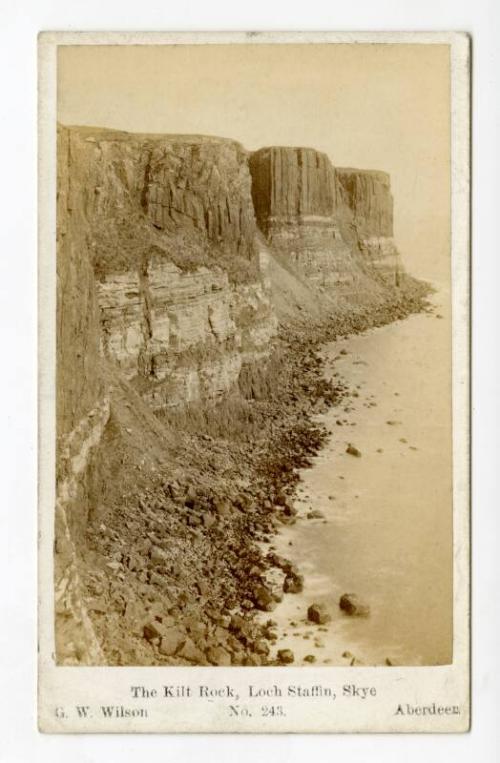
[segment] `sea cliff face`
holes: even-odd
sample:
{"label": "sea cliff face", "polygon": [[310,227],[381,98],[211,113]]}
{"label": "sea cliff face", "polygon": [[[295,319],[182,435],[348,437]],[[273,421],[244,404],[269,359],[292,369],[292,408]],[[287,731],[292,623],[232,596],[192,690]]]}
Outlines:
{"label": "sea cliff face", "polygon": [[281,252],[300,270],[317,284],[337,287],[341,293],[348,294],[354,292],[364,273],[393,277],[401,267],[398,252],[392,240],[392,226],[393,206],[388,175],[382,172],[334,168],[325,154],[312,149],[273,147],[261,149],[252,154],[249,164],[253,182],[252,189],[257,220],[271,247]]}
{"label": "sea cliff face", "polygon": [[[338,314],[343,332],[378,321],[385,304],[399,301],[395,280],[400,260],[392,238],[392,198],[387,174],[334,168],[325,154],[304,148],[269,148],[249,154],[236,141],[200,136],[139,135],[95,128],[58,128],[57,169],[57,481],[55,572],[57,660],[64,664],[97,664],[109,661],[97,632],[101,622],[90,614],[88,589],[118,591],[113,623],[125,645],[129,635],[119,610],[126,598],[125,579],[133,586],[145,586],[150,597],[160,584],[157,570],[147,570],[140,532],[129,536],[138,546],[132,563],[117,530],[110,531],[101,517],[121,528],[124,506],[129,526],[160,540],[147,528],[156,522],[164,535],[166,524],[181,537],[186,561],[176,585],[203,588],[200,559],[219,553],[223,586],[238,589],[225,566],[229,551],[214,530],[213,543],[199,533],[226,521],[220,536],[248,550],[238,529],[242,521],[211,516],[218,494],[228,484],[247,486],[263,475],[252,450],[231,439],[235,431],[246,441],[258,431],[260,459],[278,435],[298,427],[293,446],[300,454],[311,406],[305,395],[297,352],[307,360],[308,390],[317,390],[318,405],[333,397],[314,376],[306,340],[289,335],[288,316],[296,314],[317,338],[316,324],[323,319],[329,326]],[[196,501],[186,487],[186,507],[210,505],[200,517],[178,507],[178,487],[165,494],[163,482],[175,469],[188,468],[192,481],[202,486],[211,474],[211,500]],[[261,488],[258,498],[250,492],[234,499],[238,518],[246,505],[254,507],[269,532],[267,500]],[[168,429],[177,415],[209,428],[194,445],[183,431]],[[90,527],[103,564],[97,584],[85,562]],[[143,645],[141,630],[134,643],[140,657],[119,658],[157,660],[150,644]],[[285,459],[270,470],[278,482],[291,468]],[[280,376],[276,364],[284,352],[291,355]],[[235,554],[231,552],[239,576],[246,577]],[[285,426],[282,422],[281,404],[289,406]],[[200,550],[193,556],[191,548],[200,535]],[[211,434],[223,431],[222,445]],[[315,433],[311,452],[321,442]],[[155,519],[150,512],[170,511]]]}
{"label": "sea cliff face", "polygon": [[326,155],[313,149],[274,147],[248,154],[236,141],[198,136],[166,136],[129,134],[108,130],[60,127],[58,139],[58,297],[59,366],[58,417],[61,432],[69,430],[103,395],[97,370],[101,359],[110,359],[155,407],[177,407],[189,402],[217,400],[234,388],[244,367],[269,358],[278,320],[272,305],[266,263],[259,235],[263,234],[271,255],[279,255],[313,283],[345,297],[366,291],[368,275],[376,292],[382,276],[392,283],[402,266],[392,236],[393,205],[388,176],[382,172],[334,168]]}
{"label": "sea cliff face", "polygon": [[367,262],[385,276],[389,283],[396,280],[402,271],[401,259],[393,237],[393,198],[391,192],[389,175],[385,172],[344,168],[336,168],[338,209],[342,210],[341,215],[345,219],[344,230],[347,238],[349,238],[349,230],[353,231],[359,248]]}
{"label": "sea cliff face", "polygon": [[68,214],[85,231],[86,255],[81,271],[93,272],[92,297],[99,304],[99,319],[93,318],[94,338],[99,336],[99,354],[115,362],[128,379],[135,379],[143,394],[159,407],[219,398],[236,384],[243,365],[265,358],[276,330],[276,321],[267,294],[254,243],[256,227],[250,192],[251,181],[244,150],[235,141],[176,136],[128,136],[110,131],[60,128],[60,167],[71,179],[72,196],[69,209],[61,217],[61,229]]}
{"label": "sea cliff face", "polygon": [[57,270],[57,422],[58,442],[56,587],[60,654],[66,662],[78,661],[82,650],[93,661],[100,659],[90,621],[81,602],[74,538],[83,535],[91,509],[95,462],[114,405],[109,368],[128,381],[154,409],[180,408],[191,403],[211,404],[234,390],[238,392],[257,367],[264,374],[277,324],[254,245],[256,227],[250,191],[251,181],[244,150],[234,141],[177,136],[169,137],[129,135],[113,131],[61,127],[58,131]]}

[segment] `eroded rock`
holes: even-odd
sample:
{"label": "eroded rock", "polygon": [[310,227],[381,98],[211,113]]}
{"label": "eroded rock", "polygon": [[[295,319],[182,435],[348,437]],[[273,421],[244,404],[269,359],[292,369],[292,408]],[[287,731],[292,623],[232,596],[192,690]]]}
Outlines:
{"label": "eroded rock", "polygon": [[289,664],[293,663],[295,659],[293,651],[290,649],[279,649],[277,655],[278,661],[282,664]]}
{"label": "eroded rock", "polygon": [[342,595],[339,601],[339,606],[348,616],[368,616],[370,613],[370,609],[369,605],[361,601],[356,594],[348,593]]}
{"label": "eroded rock", "polygon": [[349,443],[346,449],[346,453],[356,457],[360,457],[361,453],[359,449],[353,445]]}
{"label": "eroded rock", "polygon": [[318,624],[323,624],[327,623],[331,621],[331,615],[328,610],[325,604],[313,603],[315,604],[310,605],[307,611],[307,616],[309,621]]}
{"label": "eroded rock", "polygon": [[173,656],[184,645],[186,638],[186,634],[176,627],[169,628],[166,628],[161,634],[161,640],[158,648],[160,653],[166,656]]}

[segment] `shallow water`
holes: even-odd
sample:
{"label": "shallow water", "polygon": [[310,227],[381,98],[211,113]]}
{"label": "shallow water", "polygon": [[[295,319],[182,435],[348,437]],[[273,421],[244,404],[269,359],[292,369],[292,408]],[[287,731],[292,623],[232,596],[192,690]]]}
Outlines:
{"label": "shallow water", "polygon": [[[287,595],[270,617],[278,622],[278,648],[292,648],[298,665],[306,655],[315,655],[317,663],[349,664],[353,658],[366,665],[385,664],[386,659],[401,665],[444,664],[452,658],[452,503],[451,498],[450,321],[447,295],[441,291],[434,296],[435,314],[421,314],[323,347],[327,376],[337,372],[359,396],[346,398],[340,406],[319,417],[333,433],[328,443],[315,460],[312,468],[302,471],[297,504],[300,513],[296,525],[284,528],[275,543],[277,551],[295,562],[306,579],[302,594]],[[370,606],[370,617],[348,617],[338,607],[339,597],[351,591]],[[306,610],[313,601],[326,603],[333,620],[323,630],[305,620]],[[309,508],[322,510],[325,519],[306,519]],[[360,458],[345,453],[349,442],[361,451]]]}

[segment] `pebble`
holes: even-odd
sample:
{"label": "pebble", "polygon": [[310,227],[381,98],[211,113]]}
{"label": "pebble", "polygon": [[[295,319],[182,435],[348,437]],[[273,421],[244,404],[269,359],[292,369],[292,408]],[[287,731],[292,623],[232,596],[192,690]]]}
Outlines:
{"label": "pebble", "polygon": [[361,453],[358,448],[349,443],[346,449],[346,453],[356,457],[360,457]]}

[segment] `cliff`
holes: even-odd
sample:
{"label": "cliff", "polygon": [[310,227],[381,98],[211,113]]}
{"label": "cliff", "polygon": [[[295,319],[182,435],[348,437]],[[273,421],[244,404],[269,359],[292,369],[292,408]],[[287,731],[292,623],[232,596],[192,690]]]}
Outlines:
{"label": "cliff", "polygon": [[301,271],[318,284],[337,287],[339,293],[352,296],[367,286],[364,275],[389,277],[389,282],[401,268],[399,255],[392,239],[392,224],[393,206],[388,175],[382,172],[334,168],[326,155],[313,149],[281,147],[262,148],[251,155],[249,163],[252,180],[252,192],[258,224],[271,247],[281,252]]}
{"label": "cliff", "polygon": [[[169,618],[202,617],[206,635],[224,606],[232,610],[242,596],[250,609],[266,567],[252,541],[257,529],[265,537],[274,531],[273,504],[283,507],[281,490],[322,442],[309,417],[333,395],[310,352],[312,342],[404,315],[403,295],[394,285],[400,259],[392,241],[392,202],[388,177],[383,173],[333,168],[327,156],[308,148],[269,148],[249,154],[236,141],[200,136],[130,134],[97,128],[59,127],[57,154],[57,480],[55,575],[57,660],[64,664],[200,664],[242,664],[250,631],[238,635],[217,623],[219,657],[159,653],[157,639],[144,640],[144,622],[159,601],[171,601]],[[183,637],[195,638],[188,625],[181,626]],[[265,655],[246,664],[265,664]]]}
{"label": "cliff", "polygon": [[338,207],[341,211],[341,217],[348,223],[342,227],[347,239],[350,230],[354,232],[358,247],[367,261],[391,282],[396,277],[400,275],[402,270],[401,259],[393,238],[393,198],[391,192],[389,174],[380,171],[360,170],[348,168],[336,168],[337,191]]}
{"label": "cliff", "polygon": [[190,404],[211,403],[243,388],[251,395],[265,376],[277,324],[255,246],[256,227],[250,191],[251,183],[245,151],[234,141],[193,136],[138,136],[97,128],[58,128],[57,271],[57,433],[58,437],[56,535],[58,539],[55,569],[59,651],[65,661],[79,661],[75,654],[86,653],[86,659],[99,661],[99,650],[88,615],[81,606],[80,582],[74,539],[83,536],[95,499],[96,485],[102,478],[98,461],[109,420],[118,415],[114,384],[126,379],[154,409],[178,408]]}
{"label": "cliff", "polygon": [[93,269],[95,280],[94,290],[100,310],[100,353],[117,363],[129,379],[134,379],[148,397],[161,407],[219,397],[236,384],[243,365],[265,356],[276,325],[260,271],[254,239],[256,228],[250,192],[251,182],[244,150],[234,141],[193,136],[142,136],[85,128],[60,128],[60,170],[71,178],[72,194],[67,212],[74,226],[82,228],[88,253],[84,267]]}
{"label": "cliff", "polygon": [[277,328],[276,302],[280,303],[280,286],[273,291],[273,276],[291,265],[288,280],[304,296],[301,274],[335,298],[363,300],[382,299],[381,273],[391,281],[401,266],[392,238],[392,198],[386,173],[334,168],[325,154],[306,148],[266,148],[249,155],[237,142],[219,138],[129,134],[111,130],[60,127],[58,150],[58,299],[59,362],[58,417],[60,431],[68,431],[102,394],[97,370],[101,358],[113,361],[148,401],[159,408],[219,399],[237,386],[240,374],[268,357]]}

